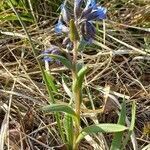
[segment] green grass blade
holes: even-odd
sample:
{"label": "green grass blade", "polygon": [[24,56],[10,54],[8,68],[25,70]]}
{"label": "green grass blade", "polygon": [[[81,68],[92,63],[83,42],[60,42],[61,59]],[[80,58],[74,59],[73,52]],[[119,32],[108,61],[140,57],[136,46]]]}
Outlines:
{"label": "green grass blade", "polygon": [[37,58],[38,55],[37,50],[36,50],[31,38],[24,23],[21,18],[20,15],[16,10],[16,9],[12,3],[12,1],[10,0],[8,1],[7,1],[10,6],[15,13],[18,19],[18,20],[20,23],[22,27],[26,34],[32,49],[32,51],[37,62],[42,74],[44,80],[46,84],[46,86],[49,96],[49,103],[54,103],[55,102],[51,89],[47,86],[48,84],[48,82],[45,75],[43,67],[40,62]]}
{"label": "green grass blade", "polygon": [[89,126],[83,129],[79,135],[76,141],[76,143],[78,143],[87,135],[96,133],[100,132],[103,133],[118,132],[123,131],[128,129],[128,128],[122,125],[116,124],[107,124],[103,123],[105,124],[101,124],[93,125]]}
{"label": "green grass blade", "polygon": [[[122,139],[123,135],[124,132],[118,132],[116,133],[115,133],[111,146],[110,150],[120,150],[121,146]],[[118,124],[123,125],[125,125],[126,113],[126,106],[125,99],[122,104],[120,115],[118,120]]]}
{"label": "green grass blade", "polygon": [[[49,103],[55,103],[55,98],[54,100],[53,94],[51,88],[49,88],[47,79],[45,74],[44,71],[43,67],[40,62],[37,58],[38,54],[33,43],[32,42],[31,38],[29,34],[25,25],[20,16],[17,12],[14,6],[11,1],[12,0],[7,1],[11,3],[9,4],[10,6],[13,10],[18,18],[19,21],[22,26],[22,27],[25,32],[27,36],[32,49],[32,51],[37,62],[42,74],[44,80],[46,84],[46,86],[49,96]],[[58,127],[62,140],[65,141],[62,127],[60,122],[61,118],[60,120],[60,115],[59,113],[55,113],[55,117],[57,122]]]}
{"label": "green grass blade", "polygon": [[84,77],[87,72],[88,68],[89,67],[85,66],[83,68],[79,70],[78,75],[78,85],[80,89],[82,86],[82,82],[83,84]]}
{"label": "green grass blade", "polygon": [[[18,17],[14,14],[11,13],[7,14],[3,15],[5,14],[1,15],[0,16],[0,20],[3,21],[14,21],[18,20]],[[20,15],[20,18],[24,21],[28,22],[32,22],[33,24],[33,18],[29,15],[31,14],[24,13]]]}

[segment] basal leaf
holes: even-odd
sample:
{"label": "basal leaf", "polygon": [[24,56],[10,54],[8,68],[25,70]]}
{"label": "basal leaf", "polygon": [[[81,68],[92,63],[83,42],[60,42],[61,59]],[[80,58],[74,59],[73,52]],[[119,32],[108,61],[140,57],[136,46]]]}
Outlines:
{"label": "basal leaf", "polygon": [[76,141],[76,143],[79,143],[81,139],[82,140],[86,135],[97,133],[100,132],[104,133],[117,132],[123,131],[128,129],[128,128],[122,125],[116,124],[107,124],[103,123],[105,124],[101,124],[93,125],[89,126],[83,129],[79,135]]}

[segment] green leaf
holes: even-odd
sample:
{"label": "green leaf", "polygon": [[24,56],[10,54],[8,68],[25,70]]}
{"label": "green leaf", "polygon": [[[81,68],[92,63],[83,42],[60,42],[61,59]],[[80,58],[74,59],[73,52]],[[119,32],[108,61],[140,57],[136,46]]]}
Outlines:
{"label": "green leaf", "polygon": [[[19,2],[19,0],[11,0],[11,3],[15,6],[17,6]],[[9,3],[9,2],[8,1],[8,3]]]}
{"label": "green leaf", "polygon": [[68,59],[64,57],[59,55],[47,54],[43,54],[38,57],[44,56],[48,56],[54,59],[59,61],[68,68],[71,69],[72,69],[72,64]]}
{"label": "green leaf", "polygon": [[44,70],[45,76],[49,87],[50,86],[54,92],[58,92],[57,88],[54,83],[53,80],[54,80],[53,76],[49,73],[48,74],[47,70]]}
{"label": "green leaf", "polygon": [[73,19],[71,19],[70,22],[70,39],[72,42],[77,41],[80,39],[79,36],[76,26]]}
{"label": "green leaf", "polygon": [[81,69],[80,70],[78,73],[78,85],[81,89],[82,86],[82,82],[83,84],[84,77],[87,72],[88,68],[89,67],[85,66]]}
{"label": "green leaf", "polygon": [[99,132],[104,133],[116,132],[120,132],[128,129],[128,128],[122,125],[116,124],[107,124],[103,123],[105,124],[101,124],[93,125],[89,126],[83,129],[79,135],[76,141],[76,144],[80,142],[86,135],[97,133]]}
{"label": "green leaf", "polygon": [[82,84],[83,84],[84,77],[88,69],[86,65],[85,67],[84,67],[81,69],[79,71],[77,75],[77,78],[75,82],[74,83],[73,87],[74,91],[76,91],[82,88]]}
{"label": "green leaf", "polygon": [[72,117],[70,115],[66,114],[64,118],[64,124],[65,132],[67,137],[67,141],[69,146],[69,149],[72,149],[73,143],[73,134],[74,136],[73,122]]}
{"label": "green leaf", "polygon": [[53,104],[45,106],[42,108],[43,111],[47,113],[50,112],[63,112],[68,114],[76,118],[76,114],[74,110],[70,107],[66,105],[60,104]]}
{"label": "green leaf", "polygon": [[[123,135],[124,132],[118,132],[116,133],[115,133],[111,146],[110,150],[120,150],[121,146],[121,143]],[[120,115],[118,120],[118,124],[123,125],[125,125],[126,113],[126,105],[125,100],[124,100],[121,106],[121,110]]]}

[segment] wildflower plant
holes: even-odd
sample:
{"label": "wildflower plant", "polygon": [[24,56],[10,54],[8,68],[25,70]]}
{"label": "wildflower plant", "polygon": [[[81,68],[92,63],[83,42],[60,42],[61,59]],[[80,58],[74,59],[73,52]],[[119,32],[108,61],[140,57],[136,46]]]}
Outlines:
{"label": "wildflower plant", "polygon": [[[68,53],[64,58],[59,47],[55,46],[51,46],[51,48],[43,52],[42,56],[46,64],[56,61],[58,63],[60,63],[66,67],[71,71],[72,75],[72,80],[71,99],[68,105],[61,104],[57,104],[57,101],[55,101],[53,96],[53,92],[49,92],[50,97],[52,97],[50,104],[41,109],[47,112],[54,112],[55,114],[60,134],[65,145],[66,145],[67,149],[74,150],[78,149],[78,146],[81,140],[87,135],[94,133],[101,132],[103,133],[116,132],[115,137],[112,143],[111,149],[117,149],[116,139],[119,139],[121,145],[121,140],[123,136],[123,131],[129,129],[125,126],[125,105],[122,106],[124,111],[121,111],[121,117],[117,124],[105,124],[107,123],[100,124],[96,124],[86,127],[82,129],[81,124],[81,109],[83,88],[84,78],[88,71],[88,67],[86,65],[82,65],[78,63],[78,57],[79,46],[83,41],[89,44],[91,44],[96,34],[96,29],[94,23],[96,21],[101,21],[106,18],[107,9],[97,4],[95,0],[74,0],[74,7],[73,12],[68,12],[66,5],[66,2],[61,5],[61,10],[60,15],[58,21],[55,26],[55,34],[64,34],[64,39],[62,43]],[[57,88],[53,82],[51,75],[47,72],[45,72],[46,82],[48,88],[49,86],[51,90],[56,92]],[[63,120],[60,119],[60,112],[63,112],[65,114]],[[133,107],[133,114],[135,113],[135,107]],[[73,56],[70,56],[70,49]],[[131,126],[133,127],[134,122]],[[131,127],[131,132],[133,129]],[[135,115],[133,115],[134,119]]]}

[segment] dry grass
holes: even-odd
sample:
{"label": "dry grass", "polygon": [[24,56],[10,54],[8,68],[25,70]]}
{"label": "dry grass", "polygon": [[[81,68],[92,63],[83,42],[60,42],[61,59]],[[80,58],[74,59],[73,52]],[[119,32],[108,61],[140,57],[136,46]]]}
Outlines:
{"label": "dry grass", "polygon": [[[119,2],[115,0],[105,1],[104,4],[108,9],[108,19],[104,24],[106,30],[98,29],[97,40],[95,42],[95,46],[87,47],[79,56],[79,61],[86,63],[91,69],[86,78],[85,84],[87,85],[83,96],[84,100],[84,108],[88,107],[91,100],[93,105],[92,109],[96,109],[91,112],[87,110],[83,119],[86,124],[94,122],[116,122],[117,118],[117,110],[124,96],[126,98],[128,113],[128,119],[130,120],[130,101],[136,101],[137,106],[137,110],[135,132],[135,138],[132,138],[137,141],[139,149],[149,149],[150,142],[150,54],[150,41],[149,37],[150,27],[149,19],[150,13],[150,7],[147,1],[137,1],[127,2],[125,1]],[[17,22],[0,20],[0,24],[1,28],[0,32],[0,124],[1,128],[0,137],[0,149],[7,149],[18,150],[22,149],[43,150],[55,148],[56,149],[63,149],[61,138],[57,131],[56,123],[53,115],[44,115],[37,109],[46,104],[48,100],[48,96],[41,75],[38,65],[33,55],[30,45],[22,28]],[[61,45],[55,41],[62,41],[61,37],[57,37],[53,31],[53,25],[56,19],[53,15],[53,13],[48,14],[49,4],[44,3],[40,3],[43,7],[43,9],[36,10],[36,14],[38,17],[38,29],[35,23],[25,25],[39,54],[40,54],[42,50],[48,48],[52,44],[56,44]],[[61,84],[61,75],[65,76],[66,81],[70,81],[70,75],[67,69],[60,65],[52,64],[50,66],[52,74],[54,75],[60,91],[55,96],[59,103],[65,103],[68,101],[69,97],[64,89],[64,85]],[[108,149],[112,135],[98,135],[93,138],[89,137],[90,141],[81,143],[81,149],[94,149],[88,144],[91,143],[96,147],[97,145],[101,150]],[[133,149],[132,145],[130,142],[126,148],[127,149]],[[105,105],[105,109],[101,112],[96,110],[103,107]],[[105,100],[106,92],[108,94],[107,103]],[[107,92],[107,87],[110,87],[109,94]],[[0,12],[6,14],[8,10],[6,12],[2,11]],[[66,82],[68,87],[70,82]],[[55,147],[56,145],[61,147]]]}

